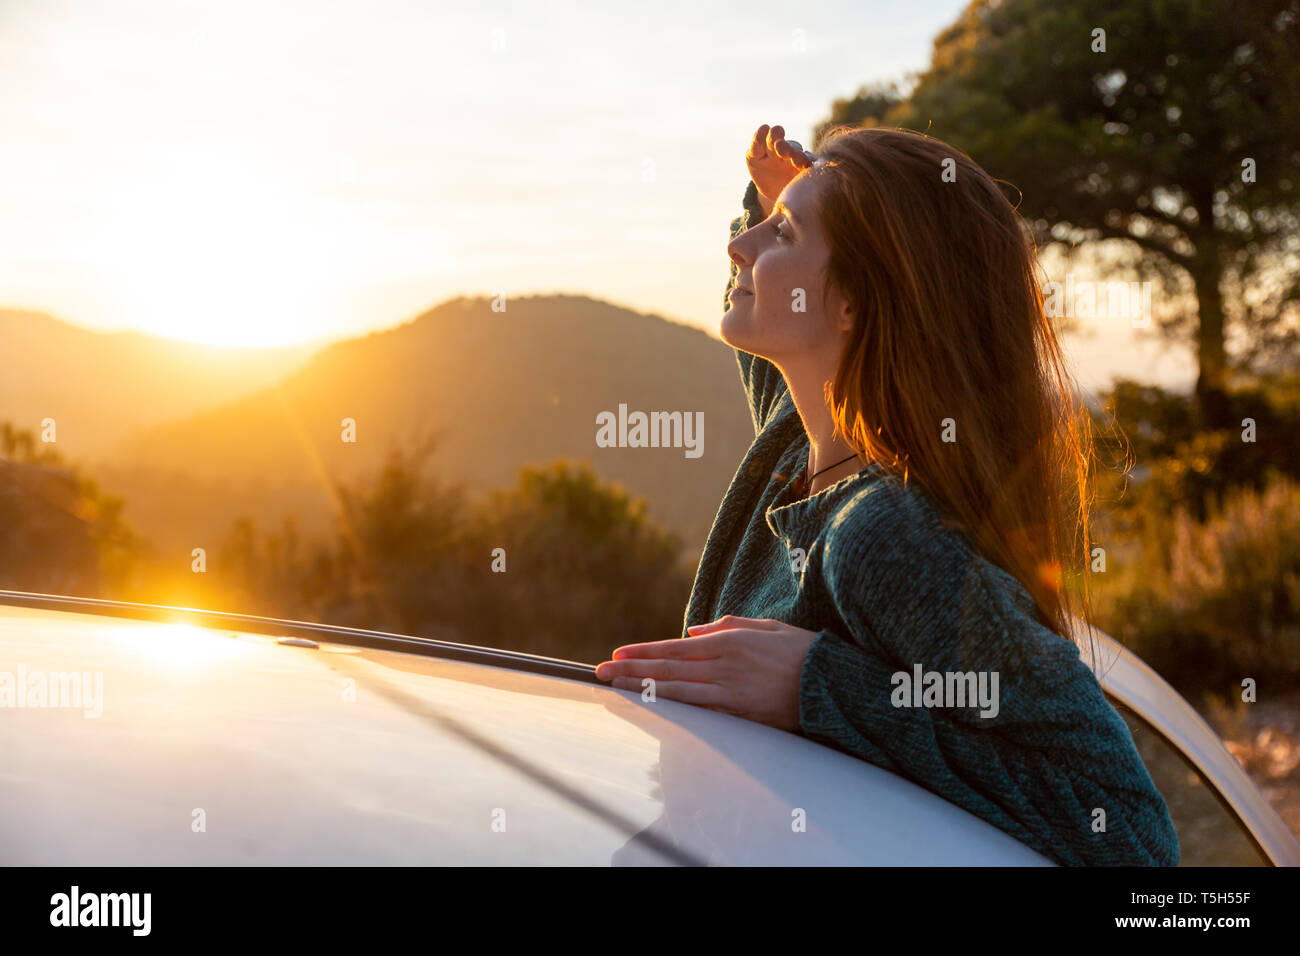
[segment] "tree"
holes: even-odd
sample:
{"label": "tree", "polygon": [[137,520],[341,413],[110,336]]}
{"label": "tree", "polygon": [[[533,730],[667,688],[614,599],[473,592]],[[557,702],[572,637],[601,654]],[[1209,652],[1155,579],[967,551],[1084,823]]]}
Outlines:
{"label": "tree", "polygon": [[[479,543],[477,566],[482,568],[477,591],[482,597],[477,619],[486,637],[496,646],[597,663],[621,645],[679,637],[694,570],[680,562],[681,538],[649,517],[645,499],[630,496],[622,486],[603,482],[588,465],[556,460],[545,466],[524,466],[514,487],[494,490],[477,505],[475,538]],[[494,548],[504,549],[505,573],[493,573],[489,562]]]}
{"label": "tree", "polygon": [[437,438],[420,440],[410,452],[392,447],[376,479],[356,487],[339,486],[339,547],[334,565],[349,584],[352,603],[365,610],[368,627],[419,635],[448,624],[465,592],[464,582],[467,553],[468,502],[461,486],[446,485],[428,473],[430,461],[439,444]]}
{"label": "tree", "polygon": [[291,520],[278,535],[262,533],[251,519],[236,520],[223,541],[211,593],[254,613],[297,617],[594,662],[604,660],[617,645],[678,637],[695,567],[681,562],[681,539],[648,516],[645,499],[631,497],[621,486],[602,482],[589,466],[561,462],[521,468],[515,486],[488,490],[471,501],[462,485],[445,485],[427,472],[436,443],[428,440],[412,450],[391,449],[379,473],[350,485],[335,484],[339,504],[337,535],[325,543],[303,544]]}
{"label": "tree", "polygon": [[[1198,306],[1197,315],[1160,324],[1164,333],[1194,338],[1199,367],[1196,395],[1201,428],[1228,427],[1228,387],[1233,369],[1294,360],[1300,299],[1300,42],[1300,0],[1251,0],[1250,4],[1180,0],[1119,4],[1105,0],[976,0],[936,38],[931,63],[906,99],[880,88],[836,104],[828,124],[891,125],[926,131],[965,150],[994,176],[1011,181],[1022,193],[1020,208],[1042,245],[1125,239],[1165,284],[1189,278]],[[1228,332],[1233,321],[1246,342],[1236,357],[1227,355]]]}
{"label": "tree", "polygon": [[96,482],[82,474],[78,467],[65,463],[52,447],[38,443],[32,433],[0,422],[0,588],[83,596],[115,596],[131,577],[142,543],[122,515],[123,500],[103,494]]}

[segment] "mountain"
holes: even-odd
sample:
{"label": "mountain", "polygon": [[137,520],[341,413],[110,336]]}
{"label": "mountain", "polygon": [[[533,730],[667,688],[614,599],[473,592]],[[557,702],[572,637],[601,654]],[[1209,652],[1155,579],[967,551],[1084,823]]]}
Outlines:
{"label": "mountain", "polygon": [[[390,448],[437,436],[438,444],[430,463],[438,478],[476,492],[514,483],[519,466],[561,458],[588,462],[601,477],[647,499],[651,516],[682,534],[691,550],[700,549],[721,498],[754,434],[732,349],[698,329],[583,296],[551,295],[511,299],[505,312],[493,312],[490,298],[457,298],[444,303],[401,326],[329,345],[273,386],[163,425],[146,429],[103,454],[92,470],[108,491],[127,497],[126,519],[188,561],[190,547],[213,544],[235,516],[246,511],[265,523],[294,510],[307,530],[326,528],[331,510],[323,475],[351,481],[378,470]],[[597,447],[597,414],[619,415],[620,403],[632,412],[703,412],[702,455],[688,458],[686,447]],[[343,441],[343,419],[355,421],[356,442]]]}
{"label": "mountain", "polygon": [[132,433],[219,404],[277,381],[309,356],[314,347],[266,349],[220,348],[159,338],[135,332],[99,332],[76,327],[39,312],[0,309],[0,418],[40,437],[42,419],[55,419],[57,451],[72,459],[104,452]]}

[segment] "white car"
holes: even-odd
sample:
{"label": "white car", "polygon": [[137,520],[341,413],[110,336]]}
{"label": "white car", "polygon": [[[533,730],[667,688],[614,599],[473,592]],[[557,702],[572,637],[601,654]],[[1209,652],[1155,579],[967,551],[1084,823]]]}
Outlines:
{"label": "white car", "polygon": [[[212,612],[0,590],[0,681],[10,674],[10,698],[0,697],[0,861],[7,865],[674,865],[1052,865],[1050,861],[979,818],[893,773],[791,733],[674,701],[648,702],[597,680],[590,665],[486,648],[348,628]],[[1227,808],[1229,825],[1213,843],[1236,839],[1258,863],[1300,864],[1300,846],[1205,721],[1152,670],[1107,638],[1106,690],[1114,703],[1155,729]]]}

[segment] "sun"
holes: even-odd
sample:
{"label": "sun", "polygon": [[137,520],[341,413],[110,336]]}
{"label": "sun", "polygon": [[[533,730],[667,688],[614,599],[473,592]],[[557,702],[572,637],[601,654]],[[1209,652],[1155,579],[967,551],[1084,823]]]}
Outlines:
{"label": "sun", "polygon": [[144,175],[113,188],[92,254],[121,313],[135,328],[161,336],[223,346],[268,346],[294,344],[317,339],[329,309],[326,281],[338,267],[341,251],[325,210],[278,170],[254,164],[247,156],[184,148],[170,152]]}

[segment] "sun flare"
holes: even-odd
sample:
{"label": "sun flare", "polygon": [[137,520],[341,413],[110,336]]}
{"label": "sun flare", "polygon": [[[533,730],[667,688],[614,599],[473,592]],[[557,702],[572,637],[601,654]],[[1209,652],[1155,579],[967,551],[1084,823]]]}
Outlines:
{"label": "sun flare", "polygon": [[107,273],[101,280],[111,288],[122,312],[133,316],[135,326],[161,336],[221,346],[286,345],[316,338],[325,308],[320,280],[337,267],[337,241],[321,221],[323,211],[293,187],[283,187],[274,171],[262,172],[241,158],[180,151],[160,163],[162,174],[115,187],[92,253]]}

